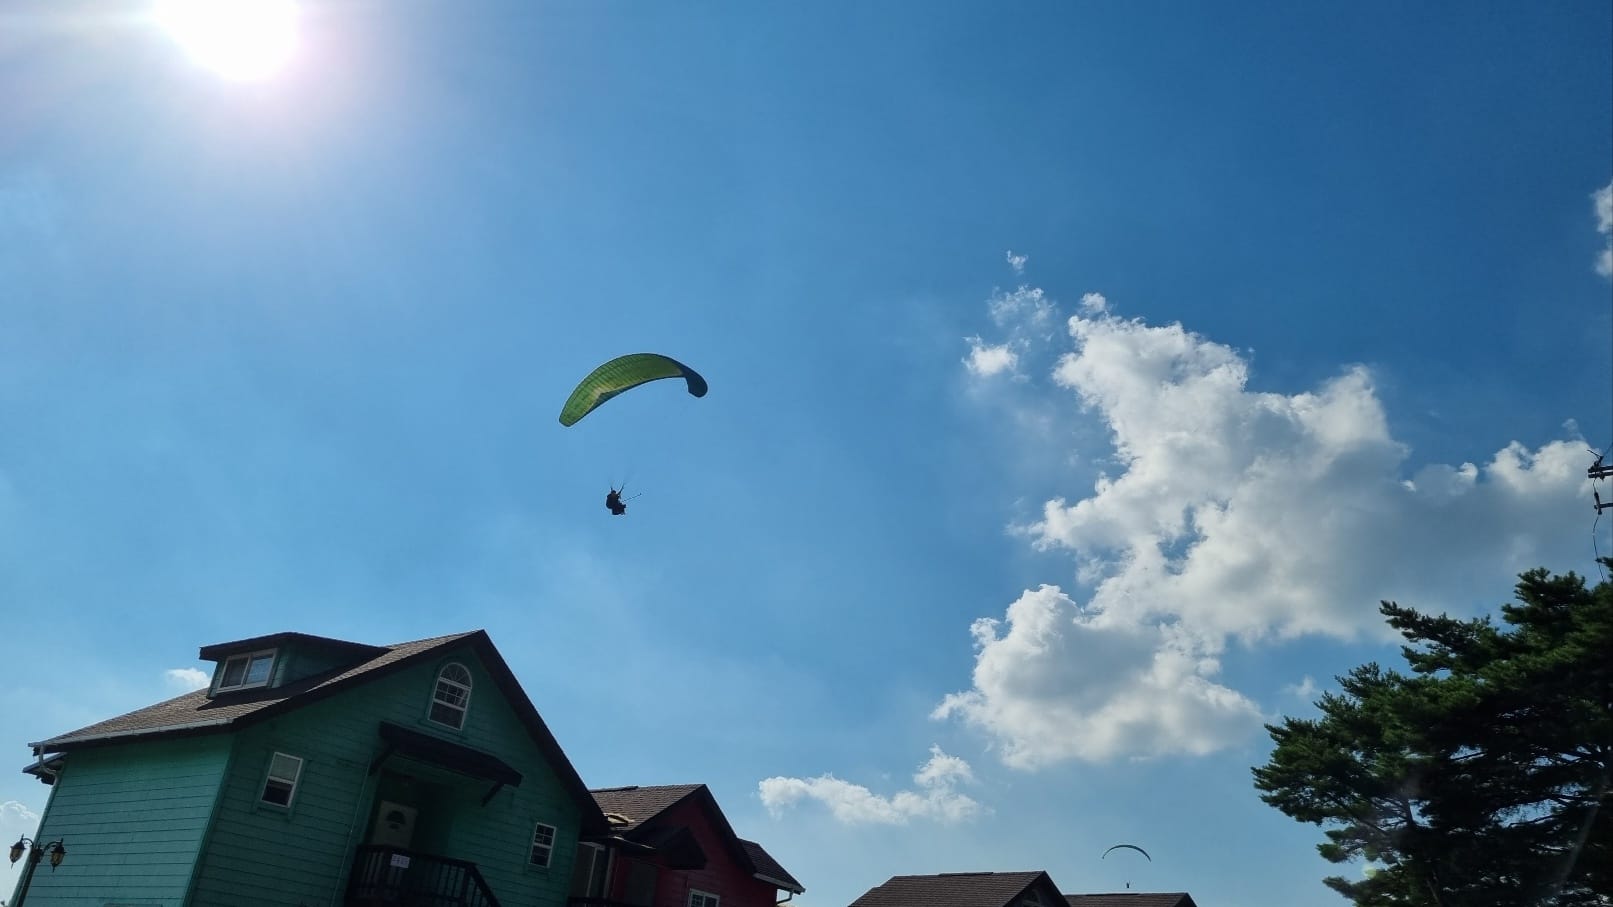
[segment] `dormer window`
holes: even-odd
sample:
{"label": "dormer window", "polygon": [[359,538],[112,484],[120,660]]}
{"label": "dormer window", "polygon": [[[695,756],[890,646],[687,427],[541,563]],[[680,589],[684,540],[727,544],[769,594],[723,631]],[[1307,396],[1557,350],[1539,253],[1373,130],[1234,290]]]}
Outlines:
{"label": "dormer window", "polygon": [[231,656],[224,663],[216,690],[218,692],[230,690],[265,686],[269,681],[276,652],[272,649],[253,653]]}
{"label": "dormer window", "polygon": [[471,675],[465,667],[457,663],[451,663],[444,666],[439,672],[428,717],[432,721],[457,730],[463,727],[472,685]]}

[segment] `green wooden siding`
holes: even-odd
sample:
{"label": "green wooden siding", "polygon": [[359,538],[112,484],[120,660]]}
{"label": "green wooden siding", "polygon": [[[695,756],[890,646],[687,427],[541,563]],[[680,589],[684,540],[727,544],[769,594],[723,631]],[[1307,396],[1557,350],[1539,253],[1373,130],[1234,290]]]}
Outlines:
{"label": "green wooden siding", "polygon": [[[440,855],[476,862],[495,893],[507,907],[564,907],[578,832],[579,812],[521,723],[469,650],[460,656],[413,667],[237,733],[218,814],[196,884],[193,904],[282,905],[288,907],[339,904],[354,848],[365,841],[383,772],[369,773],[370,762],[382,751],[377,722],[386,720],[493,753],[523,772],[522,786],[503,790],[484,807],[480,801],[492,785],[393,757],[386,766],[434,784],[432,829],[422,829],[416,845],[444,846]],[[424,720],[440,665],[454,659],[472,671],[473,689],[465,729],[457,733]],[[276,750],[305,760],[295,797],[288,810],[259,802],[269,761]],[[527,868],[528,848],[535,820],[558,828],[554,865],[547,871]]]}
{"label": "green wooden siding", "polygon": [[341,667],[350,667],[354,657],[352,651],[330,649],[305,645],[289,645],[280,647],[274,671],[276,685],[291,683],[301,679],[328,672]]}
{"label": "green wooden siding", "polygon": [[32,907],[67,904],[100,907],[108,903],[134,903],[178,907],[182,906],[231,750],[228,737],[210,736],[81,750],[69,754],[36,837],[45,842],[62,839],[70,855],[54,873],[45,862],[35,874],[25,902]]}

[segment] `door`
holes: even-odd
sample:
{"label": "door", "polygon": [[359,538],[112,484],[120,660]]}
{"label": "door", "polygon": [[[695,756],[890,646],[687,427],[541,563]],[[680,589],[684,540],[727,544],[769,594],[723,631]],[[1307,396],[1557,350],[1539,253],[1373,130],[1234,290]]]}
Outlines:
{"label": "door", "polygon": [[383,799],[379,803],[368,843],[372,845],[392,847],[403,850],[411,849],[419,808]]}

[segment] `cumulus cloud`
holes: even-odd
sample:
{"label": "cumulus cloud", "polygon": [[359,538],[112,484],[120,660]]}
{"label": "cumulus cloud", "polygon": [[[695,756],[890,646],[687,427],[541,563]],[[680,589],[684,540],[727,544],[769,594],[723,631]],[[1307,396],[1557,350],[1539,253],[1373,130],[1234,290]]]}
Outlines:
{"label": "cumulus cloud", "polygon": [[1030,768],[1071,758],[1098,761],[1117,757],[1207,753],[1238,740],[1260,724],[1262,714],[1248,698],[1211,680],[1220,665],[1193,640],[1168,627],[1117,623],[1081,608],[1058,587],[1044,585],[1023,595],[1007,609],[1006,624],[993,619],[977,619],[972,628],[978,653],[971,691],[949,695],[933,713],[935,718],[959,717],[991,734],[1001,745],[1003,762],[1015,768]]}
{"label": "cumulus cloud", "polygon": [[201,670],[194,668],[167,669],[164,673],[165,681],[172,687],[187,692],[198,690],[208,687],[211,681],[211,675]]}
{"label": "cumulus cloud", "polygon": [[1598,190],[1592,195],[1598,230],[1606,239],[1605,244],[1598,257],[1595,267],[1598,273],[1607,277],[1613,277],[1613,181],[1609,185]]}
{"label": "cumulus cloud", "polygon": [[[1411,465],[1411,450],[1393,438],[1370,370],[1353,366],[1311,389],[1289,394],[1251,390],[1246,357],[1181,327],[1117,318],[1100,295],[1089,293],[1067,325],[1070,345],[1049,373],[1055,390],[1108,430],[1110,468],[1090,481],[1090,493],[1045,501],[1038,516],[1015,530],[1041,550],[1069,554],[1082,603],[1055,585],[1024,593],[1003,619],[977,620],[972,629],[977,652],[972,688],[945,697],[934,716],[958,718],[988,733],[1011,766],[1029,767],[1065,760],[1204,753],[1232,744],[1259,726],[1254,702],[1214,680],[1229,644],[1253,645],[1311,635],[1345,639],[1387,635],[1375,605],[1386,597],[1427,608],[1473,611],[1510,586],[1519,570],[1557,562],[1579,549],[1585,525],[1567,516],[1581,512],[1586,496],[1584,441],[1577,438],[1531,447],[1514,441],[1477,463]],[[1040,322],[1053,303],[1024,289],[1012,306],[993,299],[994,320],[1018,311]]]}
{"label": "cumulus cloud", "polygon": [[1006,260],[1015,274],[1019,275],[1023,274],[1025,265],[1028,261],[1028,256],[1024,255],[1016,255],[1012,250],[1008,250],[1005,254]]}
{"label": "cumulus cloud", "polygon": [[970,355],[963,360],[970,372],[978,376],[987,377],[1004,372],[1013,372],[1018,364],[1018,356],[1011,347],[1005,344],[997,345],[986,344],[978,337],[972,337],[967,339],[971,346]]}
{"label": "cumulus cloud", "polygon": [[930,757],[913,776],[916,790],[902,790],[888,797],[875,794],[866,787],[848,782],[827,774],[812,778],[770,777],[759,782],[758,791],[764,805],[775,818],[802,800],[817,800],[828,808],[835,819],[845,824],[877,824],[904,825],[916,818],[951,824],[971,819],[982,811],[977,801],[955,790],[959,783],[973,782],[973,771],[965,760],[945,753],[937,746],[931,746]]}
{"label": "cumulus cloud", "polygon": [[1040,288],[1021,286],[1013,290],[995,292],[988,303],[990,314],[995,324],[1007,334],[1001,343],[989,343],[978,336],[964,338],[970,347],[969,355],[962,360],[970,373],[983,378],[1005,373],[1017,375],[1024,356],[1034,349],[1045,346],[1057,333],[1055,305]]}

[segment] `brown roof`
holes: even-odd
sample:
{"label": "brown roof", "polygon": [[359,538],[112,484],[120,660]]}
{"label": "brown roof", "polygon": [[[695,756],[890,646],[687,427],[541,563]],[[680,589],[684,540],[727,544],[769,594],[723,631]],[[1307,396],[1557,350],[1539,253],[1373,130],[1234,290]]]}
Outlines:
{"label": "brown roof", "polygon": [[627,834],[674,806],[703,786],[698,784],[639,786],[593,789],[590,792],[602,811],[607,814],[616,814],[628,820],[625,824],[612,823],[612,829],[620,833]]}
{"label": "brown roof", "polygon": [[692,796],[697,797],[720,836],[742,865],[748,861],[753,875],[762,876],[780,887],[798,894],[804,893],[805,888],[757,843],[738,838],[708,787],[704,783],[654,786],[630,786],[593,789],[591,793],[603,813],[627,820],[611,824],[612,830],[625,839],[649,843],[647,826],[663,813]]}
{"label": "brown roof", "polygon": [[459,645],[471,646],[579,809],[583,831],[597,834],[608,829],[603,816],[578,774],[484,629],[373,648],[379,653],[354,665],[278,687],[235,692],[209,700],[206,690],[190,693],[30,745],[37,755],[143,740],[232,731],[396,672]]}
{"label": "brown roof", "polygon": [[1186,892],[1170,893],[1151,893],[1127,891],[1114,893],[1081,895],[1071,894],[1064,895],[1070,907],[1197,907],[1191,898]]}
{"label": "brown roof", "polygon": [[1004,907],[1023,893],[1046,874],[1040,871],[1021,872],[966,872],[925,875],[895,876],[883,884],[870,890],[853,902],[852,907]]}
{"label": "brown roof", "polygon": [[261,688],[209,699],[205,688],[30,745],[42,754],[94,745],[121,742],[136,736],[174,736],[220,730],[313,701],[338,690],[378,676],[437,649],[483,633],[475,631],[380,647],[383,653],[355,666],[273,688]]}
{"label": "brown roof", "polygon": [[739,840],[750,859],[755,871],[755,875],[775,883],[780,887],[798,894],[805,893],[804,887],[779,864],[759,843],[743,839]]}

